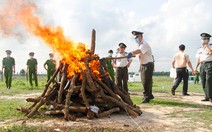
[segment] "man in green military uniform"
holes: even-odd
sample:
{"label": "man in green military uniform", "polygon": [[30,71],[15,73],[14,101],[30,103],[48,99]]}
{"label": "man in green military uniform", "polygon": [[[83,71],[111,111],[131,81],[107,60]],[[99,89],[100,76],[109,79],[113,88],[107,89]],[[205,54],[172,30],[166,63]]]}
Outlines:
{"label": "man in green military uniform", "polygon": [[202,46],[198,51],[196,55],[197,61],[195,69],[195,73],[198,74],[197,69],[200,64],[200,73],[202,84],[203,89],[205,94],[205,99],[201,100],[204,101],[210,101],[212,104],[212,45],[209,44],[211,35],[207,33],[203,33],[199,36],[201,36],[202,42]]}
{"label": "man in green military uniform", "polygon": [[[107,70],[112,80],[115,81],[114,75],[115,77],[115,75],[113,67],[113,63],[111,59],[107,59],[106,62],[106,64]],[[109,58],[112,57],[113,53],[113,51],[111,50],[108,51],[108,56]]]}
{"label": "man in green military uniform", "polygon": [[26,63],[27,67],[27,70],[29,78],[30,85],[33,86],[32,81],[32,74],[33,76],[35,81],[35,85],[38,86],[37,73],[37,64],[38,64],[36,59],[32,57],[34,57],[34,52],[30,52],[29,55],[30,59],[27,60],[27,65]]}
{"label": "man in green military uniform", "polygon": [[[54,73],[56,69],[56,60],[54,60],[54,54],[52,53],[49,54],[50,59],[49,59],[44,63],[44,67],[47,71],[47,82],[48,82],[50,78]],[[46,64],[47,66],[49,68],[46,68]]]}
{"label": "man in green military uniform", "polygon": [[195,73],[194,84],[199,84],[199,73],[197,73],[196,75]]}
{"label": "man in green military uniform", "polygon": [[11,53],[13,53],[9,50],[6,50],[6,53],[7,57],[3,58],[2,65],[2,72],[4,68],[4,73],[6,86],[9,90],[11,88],[12,78],[12,72],[15,73],[15,60],[12,56],[11,58]]}

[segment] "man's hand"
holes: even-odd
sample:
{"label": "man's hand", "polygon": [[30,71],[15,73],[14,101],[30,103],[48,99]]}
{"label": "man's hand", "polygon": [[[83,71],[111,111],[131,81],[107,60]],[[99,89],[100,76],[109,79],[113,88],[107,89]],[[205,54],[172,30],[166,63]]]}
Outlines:
{"label": "man's hand", "polygon": [[127,58],[131,58],[133,55],[131,51],[129,54],[128,52]]}
{"label": "man's hand", "polygon": [[199,71],[195,70],[193,71],[192,72],[193,76],[194,75],[198,74],[198,72]]}
{"label": "man's hand", "polygon": [[128,63],[127,65],[128,69],[130,67],[130,63]]}

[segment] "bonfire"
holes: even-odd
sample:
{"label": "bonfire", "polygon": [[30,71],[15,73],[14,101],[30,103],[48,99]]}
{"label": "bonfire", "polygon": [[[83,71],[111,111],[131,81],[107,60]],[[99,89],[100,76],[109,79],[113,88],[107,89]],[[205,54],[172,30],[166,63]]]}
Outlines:
{"label": "bonfire", "polygon": [[[85,116],[89,119],[93,119],[95,117],[106,117],[110,116],[113,112],[126,111],[131,117],[136,117],[142,114],[140,108],[133,104],[132,100],[127,92],[121,89],[110,79],[109,75],[105,66],[105,59],[121,59],[119,58],[104,58],[100,59],[95,53],[94,55],[95,47],[95,30],[93,30],[92,35],[92,40],[91,49],[86,51],[83,56],[79,56],[84,49],[82,51],[79,47],[75,49],[80,49],[76,54],[72,56],[67,56],[69,57],[61,60],[59,66],[52,77],[47,83],[43,92],[39,97],[31,98],[26,99],[27,102],[34,102],[31,106],[27,108],[22,107],[17,109],[26,113],[27,117],[31,117],[35,114],[56,115],[64,115],[64,120],[70,120],[74,121],[78,117]],[[45,104],[50,107],[44,107],[47,109],[41,109],[41,106]],[[59,76],[59,82],[55,79],[58,74]],[[78,67],[73,67],[72,64],[78,65]],[[84,46],[80,45],[81,48]],[[51,82],[53,84],[51,87]],[[68,59],[70,57],[70,60]]]}
{"label": "bonfire", "polygon": [[[18,108],[19,111],[25,112],[27,117],[31,117],[35,114],[58,115],[64,115],[65,120],[75,120],[77,117],[85,115],[90,119],[97,117],[104,117],[116,112],[123,110],[133,117],[138,116],[142,114],[140,108],[133,104],[128,93],[117,87],[109,77],[105,63],[105,59],[114,59],[112,58],[99,58],[99,56],[95,54],[95,30],[92,31],[91,47],[89,51],[87,45],[80,42],[77,42],[65,36],[62,28],[49,25],[44,25],[36,15],[36,6],[33,2],[26,0],[9,0],[4,8],[5,11],[1,15],[0,29],[4,32],[3,33],[8,35],[12,34],[16,35],[16,27],[24,28],[25,31],[39,38],[55,53],[60,57],[60,64],[52,77],[46,84],[43,92],[40,96],[26,99],[27,101],[33,103],[29,108]],[[43,105],[48,106],[46,109],[41,109]],[[56,76],[59,76],[59,80],[56,82]]]}

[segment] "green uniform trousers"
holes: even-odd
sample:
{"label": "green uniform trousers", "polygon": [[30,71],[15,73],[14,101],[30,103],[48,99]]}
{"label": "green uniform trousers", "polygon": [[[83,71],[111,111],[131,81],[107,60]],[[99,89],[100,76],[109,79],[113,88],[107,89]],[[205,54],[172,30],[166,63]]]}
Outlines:
{"label": "green uniform trousers", "polygon": [[5,79],[6,87],[9,88],[11,87],[12,79],[12,69],[5,69],[4,72]]}
{"label": "green uniform trousers", "polygon": [[115,74],[113,68],[108,68],[108,72],[112,80],[115,81],[115,76],[114,78]]}
{"label": "green uniform trousers", "polygon": [[52,70],[47,70],[47,83],[53,75],[55,71],[54,69]]}
{"label": "green uniform trousers", "polygon": [[35,81],[35,85],[38,86],[37,73],[36,74],[35,70],[29,70],[29,81],[31,86],[33,86],[32,80],[32,76],[33,76]]}
{"label": "green uniform trousers", "polygon": [[210,99],[208,98],[212,99],[212,61],[209,62],[201,63],[200,69],[200,73],[201,77],[202,85],[205,95],[206,99]]}

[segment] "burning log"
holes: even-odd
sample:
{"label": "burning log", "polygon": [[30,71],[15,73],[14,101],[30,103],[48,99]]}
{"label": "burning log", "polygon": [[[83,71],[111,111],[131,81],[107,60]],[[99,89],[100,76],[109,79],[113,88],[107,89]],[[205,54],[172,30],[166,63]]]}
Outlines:
{"label": "burning log", "polygon": [[68,92],[66,96],[66,99],[64,113],[64,117],[67,121],[69,118],[69,112],[70,98],[75,89],[76,89],[75,82],[79,75],[77,74],[76,73],[72,79],[71,84],[68,90]]}
{"label": "burning log", "polygon": [[[93,119],[94,117],[98,117],[98,118],[110,116],[113,112],[118,112],[121,110],[126,111],[130,116],[134,117],[138,116],[142,114],[140,108],[133,104],[132,100],[127,92],[120,89],[114,83],[109,77],[105,65],[105,61],[107,58],[103,59],[99,59],[99,57],[94,54],[95,50],[95,30],[93,30],[92,35],[92,39],[91,50],[85,55],[88,55],[78,60],[84,67],[79,68],[78,71],[74,71],[74,75],[68,73],[70,72],[69,69],[70,64],[62,61],[52,77],[47,83],[43,92],[39,97],[31,98],[27,98],[26,101],[34,103],[30,107],[26,108],[18,108],[19,111],[25,112],[28,118],[32,117],[34,114],[57,115],[63,115],[65,120],[70,120],[74,121],[78,117],[84,115],[89,119]],[[60,78],[58,82],[54,80],[59,73]],[[45,109],[40,107],[45,105],[50,107]],[[113,57],[108,59],[114,59]]]}
{"label": "burning log", "polygon": [[67,78],[67,70],[68,66],[69,65],[65,64],[62,70],[63,72],[62,76],[61,81],[60,87],[58,93],[58,103],[61,103],[62,99],[62,95],[64,90],[64,88]]}

